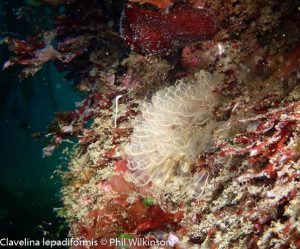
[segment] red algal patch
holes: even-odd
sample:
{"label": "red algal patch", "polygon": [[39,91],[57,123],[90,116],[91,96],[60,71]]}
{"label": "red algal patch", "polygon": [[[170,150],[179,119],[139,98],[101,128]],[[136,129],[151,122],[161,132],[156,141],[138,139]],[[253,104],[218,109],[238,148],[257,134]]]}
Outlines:
{"label": "red algal patch", "polygon": [[126,200],[129,196],[123,195],[114,199],[103,209],[90,211],[87,217],[90,225],[82,224],[78,224],[79,234],[81,238],[92,240],[97,240],[103,238],[116,238],[121,233],[126,233],[134,235],[141,234],[158,229],[175,229],[183,216],[183,212],[171,213],[167,213],[160,208],[157,204],[149,207],[145,206],[141,198],[139,198],[132,204],[128,204]]}
{"label": "red algal patch", "polygon": [[218,21],[210,11],[206,9],[197,9],[187,5],[177,5],[168,12],[162,12],[141,8],[137,5],[133,4],[127,4],[124,10],[121,21],[121,34],[125,41],[132,49],[141,54],[165,54],[172,50],[186,45],[192,43],[201,41],[207,39],[211,39],[217,32],[219,28]]}
{"label": "red algal patch", "polygon": [[299,45],[295,47],[288,55],[281,67],[279,68],[278,75],[283,78],[296,71],[299,70],[300,66],[300,45]]}
{"label": "red algal patch", "polygon": [[121,160],[115,161],[115,171],[118,172],[126,172],[127,170],[127,161],[122,159]]}
{"label": "red algal patch", "polygon": [[108,181],[114,191],[120,193],[120,194],[125,193],[131,193],[136,190],[135,186],[131,183],[129,183],[122,177],[124,176],[119,175],[115,175]]}

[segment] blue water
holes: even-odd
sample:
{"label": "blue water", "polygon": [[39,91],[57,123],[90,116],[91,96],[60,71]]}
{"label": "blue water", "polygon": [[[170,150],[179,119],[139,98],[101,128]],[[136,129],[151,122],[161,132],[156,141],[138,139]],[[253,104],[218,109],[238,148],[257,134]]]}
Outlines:
{"label": "blue water", "polygon": [[[33,139],[32,134],[39,131],[46,131],[47,127],[54,117],[55,112],[66,111],[74,108],[74,101],[82,100],[83,96],[72,89],[72,84],[64,79],[63,75],[57,72],[53,64],[49,64],[35,76],[22,82],[18,80],[19,67],[14,67],[0,73],[0,237],[16,238],[20,239],[25,238],[39,239],[45,235],[50,238],[64,238],[66,230],[62,230],[64,223],[56,215],[54,208],[62,206],[59,193],[61,184],[59,176],[53,174],[58,165],[62,164],[61,154],[57,152],[50,158],[42,159],[42,150],[47,144],[47,139]],[[1,12],[0,17],[0,30],[20,33],[24,32],[14,17],[14,9],[20,5],[19,1],[0,1]],[[9,54],[6,47],[0,46],[0,66],[8,58]]]}

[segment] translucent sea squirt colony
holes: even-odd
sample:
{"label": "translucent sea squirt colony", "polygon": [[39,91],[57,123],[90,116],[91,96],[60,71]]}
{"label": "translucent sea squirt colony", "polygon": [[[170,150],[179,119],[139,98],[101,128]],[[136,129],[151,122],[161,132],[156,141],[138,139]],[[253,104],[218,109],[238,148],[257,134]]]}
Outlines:
{"label": "translucent sea squirt colony", "polygon": [[174,85],[161,90],[155,93],[152,98],[151,103],[145,103],[141,105],[141,118],[137,119],[133,127],[133,132],[131,136],[131,143],[125,149],[128,159],[127,167],[131,172],[130,179],[138,185],[144,186],[150,183],[155,184],[157,188],[162,188],[167,180],[174,180],[176,175],[182,178],[191,177],[192,173],[192,166],[210,142],[212,135],[212,131],[215,126],[212,113],[212,108],[218,101],[212,92],[213,87],[211,79],[211,75],[201,70],[196,76],[196,80],[192,81],[185,80],[178,80]]}

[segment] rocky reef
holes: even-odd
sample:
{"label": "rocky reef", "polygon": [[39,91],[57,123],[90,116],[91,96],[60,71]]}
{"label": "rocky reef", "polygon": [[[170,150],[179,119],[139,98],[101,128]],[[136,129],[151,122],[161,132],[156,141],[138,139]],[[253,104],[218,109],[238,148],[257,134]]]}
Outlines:
{"label": "rocky reef", "polygon": [[20,77],[32,76],[46,62],[53,61],[59,70],[65,71],[68,79],[73,80],[76,89],[87,92],[87,97],[77,105],[76,110],[58,114],[47,135],[52,140],[44,150],[44,156],[50,156],[54,149],[72,137],[77,139],[72,151],[67,152],[69,159],[68,167],[61,173],[64,183],[61,195],[65,205],[57,212],[67,220],[72,238],[94,240],[98,242],[93,248],[120,248],[116,245],[101,245],[101,239],[117,238],[127,240],[127,248],[149,248],[145,246],[129,246],[128,241],[133,238],[142,238],[148,241],[168,241],[168,247],[155,245],[150,248],[278,248],[300,248],[300,70],[300,1],[259,0],[245,1],[202,0],[92,1],[88,4],[78,0],[66,1],[39,1],[40,7],[49,7],[53,16],[53,26],[25,40],[10,38],[5,39],[15,55],[6,62],[5,68],[17,63],[25,66]]}

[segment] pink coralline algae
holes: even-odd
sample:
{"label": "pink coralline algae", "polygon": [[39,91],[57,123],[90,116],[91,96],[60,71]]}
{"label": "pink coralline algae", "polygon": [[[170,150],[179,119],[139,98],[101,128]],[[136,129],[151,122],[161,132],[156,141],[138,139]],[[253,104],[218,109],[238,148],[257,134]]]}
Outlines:
{"label": "pink coralline algae", "polygon": [[141,54],[166,54],[173,49],[184,46],[188,44],[198,42],[202,40],[211,39],[217,32],[219,28],[218,21],[210,11],[206,9],[197,9],[187,5],[177,5],[168,12],[162,12],[140,8],[138,5],[132,4],[127,4],[123,12],[121,23],[121,34],[127,44],[135,51]]}

